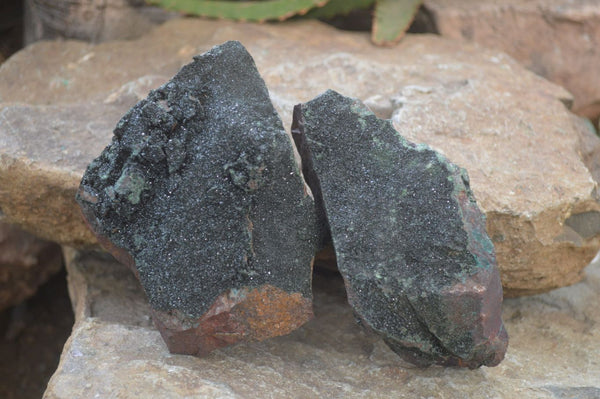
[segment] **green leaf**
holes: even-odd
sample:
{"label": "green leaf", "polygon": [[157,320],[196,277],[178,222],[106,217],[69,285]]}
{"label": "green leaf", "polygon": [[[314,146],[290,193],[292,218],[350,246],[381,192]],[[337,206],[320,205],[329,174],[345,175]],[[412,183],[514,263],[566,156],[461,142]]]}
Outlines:
{"label": "green leaf", "polygon": [[283,20],[298,14],[303,15],[311,9],[325,5],[329,0],[280,0],[258,1],[221,1],[199,0],[149,0],[149,2],[164,8],[183,12],[188,14],[216,18],[221,18],[248,21]]}
{"label": "green leaf", "polygon": [[412,22],[423,0],[377,0],[374,15],[372,35],[372,40],[375,44],[383,46],[390,46],[395,44],[400,41]]}
{"label": "green leaf", "polygon": [[312,18],[331,18],[337,15],[343,14],[347,14],[351,11],[359,9],[365,9],[371,6],[376,0],[329,0],[328,3],[321,7],[310,10],[306,16]]}

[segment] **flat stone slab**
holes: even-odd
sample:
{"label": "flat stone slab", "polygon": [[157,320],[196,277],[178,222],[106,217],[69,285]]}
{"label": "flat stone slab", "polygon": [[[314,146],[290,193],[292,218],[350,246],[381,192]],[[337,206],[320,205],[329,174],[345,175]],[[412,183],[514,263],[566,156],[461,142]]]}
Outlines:
{"label": "flat stone slab", "polygon": [[110,397],[132,398],[147,397],[179,398],[185,397],[228,398],[276,397],[281,398],[316,397],[351,397],[355,398],[394,397],[405,398],[424,397],[557,399],[569,394],[582,398],[597,398],[600,391],[600,331],[597,327],[600,322],[600,264],[590,266],[583,281],[574,286],[531,297],[505,300],[503,317],[512,341],[503,363],[496,367],[473,370],[440,367],[416,368],[403,361],[376,336],[368,335],[356,323],[345,297],[342,279],[316,274],[314,283],[315,318],[291,334],[261,342],[243,344],[216,351],[205,358],[170,354],[150,319],[150,309],[134,276],[129,270],[104,255],[85,254],[67,250],[66,254],[70,290],[76,310],[77,322],[65,347],[58,369],[50,381],[44,397],[48,399]]}
{"label": "flat stone slab", "polygon": [[436,364],[467,367],[496,366],[504,356],[509,341],[501,319],[502,290],[492,242],[485,232],[485,220],[471,192],[467,173],[425,145],[416,145],[403,138],[390,121],[377,118],[362,102],[329,90],[314,99],[295,107],[292,134],[302,159],[303,173],[324,215],[322,223],[329,226],[339,269],[345,281],[349,301],[361,323],[379,333],[393,350],[409,361],[422,366]]}
{"label": "flat stone slab", "polygon": [[118,123],[111,144],[87,168],[77,195],[85,218],[103,246],[137,274],[151,305],[154,320],[170,350],[175,353],[205,355],[217,348],[249,340],[260,340],[289,333],[312,318],[311,288],[312,259],[316,250],[316,221],[314,204],[305,187],[294,157],[292,143],[272,105],[267,90],[250,55],[238,41],[228,41],[195,58],[170,80],[128,111]]}
{"label": "flat stone slab", "polygon": [[[487,230],[495,245],[506,295],[529,294],[576,282],[600,246],[598,228],[586,229],[579,224],[565,222],[573,215],[598,215],[600,208],[596,198],[596,183],[580,155],[580,136],[590,134],[565,107],[573,98],[563,89],[534,75],[500,52],[430,35],[410,35],[392,50],[372,47],[367,34],[342,32],[314,21],[261,25],[185,19],[169,21],[140,40],[106,43],[95,46],[73,41],[36,43],[15,55],[0,68],[0,205],[5,219],[19,224],[41,236],[80,247],[97,242],[82,222],[73,198],[86,165],[110,142],[112,130],[121,115],[154,88],[167,81],[184,64],[213,45],[241,38],[254,58],[286,127],[290,126],[293,105],[310,100],[329,87],[362,100],[381,117],[393,117],[394,123],[412,141],[429,145],[469,172],[471,187],[487,219]],[[328,37],[328,42],[314,41],[309,37]]]}

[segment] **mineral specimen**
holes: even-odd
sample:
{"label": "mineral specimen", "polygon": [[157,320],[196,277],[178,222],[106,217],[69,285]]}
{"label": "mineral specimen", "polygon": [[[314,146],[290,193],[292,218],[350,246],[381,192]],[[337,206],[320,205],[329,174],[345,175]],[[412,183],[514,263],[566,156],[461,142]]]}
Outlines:
{"label": "mineral specimen", "polygon": [[227,42],[198,57],[179,71],[175,77],[132,108],[116,126],[112,143],[89,165],[76,196],[87,221],[103,245],[121,261],[131,267],[143,286],[153,311],[153,320],[171,352],[204,355],[217,348],[242,341],[259,340],[288,333],[312,318],[311,264],[316,242],[316,217],[313,200],[307,194],[293,155],[292,144],[270,101],[268,93],[251,57],[239,42]]}
{"label": "mineral specimen", "polygon": [[376,331],[393,350],[407,360],[421,366],[436,364],[474,368],[484,365],[495,366],[503,359],[509,341],[501,319],[502,289],[492,244],[485,231],[485,220],[477,205],[470,189],[467,173],[427,146],[410,143],[394,129],[390,121],[377,118],[361,103],[330,90],[311,101],[295,107],[292,133],[302,158],[304,175],[316,198],[320,200],[331,234],[340,272],[344,277],[349,301],[361,323]]}

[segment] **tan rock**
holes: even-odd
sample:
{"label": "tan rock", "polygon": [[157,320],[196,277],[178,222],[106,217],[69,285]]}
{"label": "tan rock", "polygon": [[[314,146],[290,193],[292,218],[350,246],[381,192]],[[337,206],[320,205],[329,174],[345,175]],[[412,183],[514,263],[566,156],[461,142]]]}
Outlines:
{"label": "tan rock", "polygon": [[600,140],[598,140],[597,132],[589,120],[585,118],[579,118],[574,116],[573,120],[578,132],[580,153],[583,161],[596,182],[600,182]]}
{"label": "tan rock", "polygon": [[574,112],[593,118],[600,116],[600,78],[597,72],[600,61],[600,3],[596,0],[569,1],[565,0],[425,0],[425,6],[432,18],[437,31],[443,36],[451,38],[463,38],[507,53],[537,74],[566,88],[574,95]]}
{"label": "tan rock", "polygon": [[581,215],[600,219],[599,206],[594,179],[578,153],[581,149],[580,137],[586,137],[587,145],[599,144],[598,138],[589,136],[589,130],[578,122],[557,99],[569,98],[565,92],[530,74],[515,72],[521,68],[505,56],[490,55],[486,61],[469,64],[468,54],[455,49],[454,65],[441,64],[431,69],[415,64],[413,77],[393,99],[395,108],[392,119],[397,129],[412,140],[426,143],[442,152],[455,162],[467,169],[480,207],[487,213],[487,231],[494,242],[505,288],[505,294],[509,296],[538,292],[579,281],[581,268],[598,252],[600,225],[584,231],[573,221]]}
{"label": "tan rock", "polygon": [[45,239],[80,246],[95,243],[95,238],[85,225],[74,197],[75,189],[79,184],[91,150],[100,153],[106,144],[106,138],[110,136],[113,127],[121,116],[121,109],[106,106],[100,109],[74,104],[64,105],[36,106],[21,104],[4,106],[0,113],[0,122],[2,134],[0,141],[0,186],[4,188],[0,194],[4,218]]}
{"label": "tan rock", "polygon": [[60,270],[62,266],[62,257],[60,248],[57,244],[42,240],[16,227],[0,222],[0,311],[20,303],[35,294],[39,286],[46,282],[52,275]]}
{"label": "tan rock", "polygon": [[600,391],[600,369],[597,362],[600,355],[600,331],[595,327],[600,321],[600,264],[590,266],[585,280],[577,285],[538,296],[505,300],[503,317],[512,340],[506,358],[499,366],[468,371],[460,369],[436,367],[419,369],[404,362],[374,336],[368,334],[356,323],[345,297],[342,280],[326,275],[315,275],[315,319],[291,334],[258,343],[244,344],[216,351],[206,358],[170,354],[149,320],[149,309],[133,275],[124,267],[107,258],[66,250],[70,292],[76,306],[76,324],[62,354],[60,365],[49,383],[44,398],[53,399],[109,397],[128,398],[152,397],[169,398],[195,397],[202,398],[442,398],[500,398],[547,399],[561,397],[596,397]]}
{"label": "tan rock", "polygon": [[[410,35],[394,49],[372,47],[367,34],[342,32],[313,21],[260,25],[183,19],[170,21],[138,40],[89,45],[78,42],[50,42],[34,44],[14,56],[0,68],[0,187],[0,206],[9,220],[20,224],[45,237],[76,246],[95,243],[78,216],[73,197],[84,168],[110,140],[112,126],[128,108],[175,73],[191,57],[229,39],[241,39],[254,58],[286,127],[290,125],[293,104],[307,101],[329,88],[363,100],[382,117],[394,117],[396,125],[410,132],[410,139],[432,145],[470,172],[473,192],[488,216],[488,230],[496,245],[505,289],[509,295],[533,293],[573,283],[598,249],[600,236],[566,221],[575,215],[596,215],[600,210],[596,195],[596,184],[579,154],[578,125],[563,104],[573,100],[568,92],[521,68],[515,61],[498,51],[481,49],[475,45],[427,35]],[[39,176],[34,185],[26,183]],[[59,215],[69,215],[57,223]]]}

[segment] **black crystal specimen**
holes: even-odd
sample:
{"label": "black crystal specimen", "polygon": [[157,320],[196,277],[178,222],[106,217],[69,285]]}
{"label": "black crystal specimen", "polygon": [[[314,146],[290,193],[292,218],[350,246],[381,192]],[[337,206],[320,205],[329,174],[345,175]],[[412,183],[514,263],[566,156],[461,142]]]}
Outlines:
{"label": "black crystal specimen", "polygon": [[117,125],[112,142],[89,166],[83,178],[77,197],[87,221],[105,247],[133,269],[143,286],[153,309],[155,322],[172,352],[203,355],[218,347],[245,340],[258,340],[287,333],[304,323],[312,316],[311,295],[311,264],[316,242],[316,219],[313,201],[307,194],[293,155],[292,144],[270,101],[267,89],[251,57],[239,42],[227,42],[198,57],[180,70],[175,77],[132,108]]}
{"label": "black crystal specimen", "polygon": [[379,333],[394,351],[417,365],[427,366],[433,363],[474,368],[484,365],[495,366],[502,360],[507,346],[508,338],[501,319],[502,289],[492,244],[485,231],[485,220],[477,205],[470,189],[467,173],[427,146],[410,143],[395,130],[390,121],[379,119],[360,102],[330,90],[309,102],[295,107],[292,133],[302,158],[304,174],[329,224],[339,269],[345,280],[349,301],[360,322]]}

